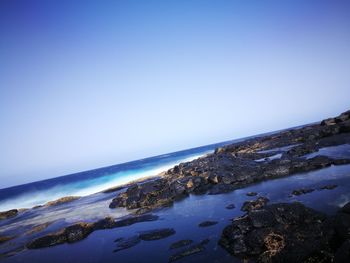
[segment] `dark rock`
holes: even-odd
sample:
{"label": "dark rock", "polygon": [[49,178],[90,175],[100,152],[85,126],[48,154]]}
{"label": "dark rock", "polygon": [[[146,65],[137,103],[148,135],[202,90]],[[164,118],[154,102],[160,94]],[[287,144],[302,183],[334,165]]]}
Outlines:
{"label": "dark rock", "polygon": [[206,245],[205,241],[204,244],[201,243],[190,246],[173,255],[169,258],[169,262],[173,262],[181,259],[188,256],[200,253],[201,252],[205,249],[205,243]]}
{"label": "dark rock", "polygon": [[234,204],[230,204],[226,206],[226,209],[234,209],[235,207],[235,205]]}
{"label": "dark rock", "polygon": [[326,185],[319,188],[322,190],[332,190],[336,188],[338,186],[334,184],[330,184],[332,185]]}
{"label": "dark rock", "polygon": [[350,240],[346,240],[336,252],[335,255],[334,259],[334,263],[349,263],[350,261]]}
{"label": "dark rock", "polygon": [[140,234],[139,236],[141,240],[148,241],[163,239],[170,236],[175,234],[176,233],[174,229],[170,228],[166,228],[162,229],[159,229],[146,231],[140,232]]}
{"label": "dark rock", "polygon": [[74,201],[78,199],[80,199],[80,197],[78,196],[65,196],[67,197],[63,197],[53,201],[48,202],[43,206],[55,206],[70,202]]}
{"label": "dark rock", "polygon": [[0,244],[4,243],[14,238],[11,236],[0,236]]}
{"label": "dark rock", "polygon": [[77,223],[75,224],[67,227],[55,233],[49,234],[45,236],[35,239],[27,244],[27,248],[34,249],[52,246],[65,243],[66,242],[71,243],[76,242],[83,239],[89,235],[93,230],[93,224],[89,223]]}
{"label": "dark rock", "polygon": [[106,217],[106,218],[100,220],[94,223],[93,226],[94,230],[105,229],[109,229],[113,228],[117,226],[117,224],[114,219],[115,218],[110,217]]}
{"label": "dark rock", "polygon": [[16,209],[11,209],[13,210],[3,211],[5,212],[0,212],[0,220],[2,220],[14,217],[18,214],[18,210]]}
{"label": "dark rock", "polygon": [[193,243],[193,240],[186,239],[184,240],[180,240],[171,244],[170,247],[170,249],[175,249],[189,245]]}
{"label": "dark rock", "polygon": [[251,211],[242,217],[237,218],[228,226],[223,231],[219,244],[233,255],[247,259],[253,259],[259,262],[312,262],[307,260],[313,258],[319,257],[321,251],[329,249],[329,245],[333,239],[334,233],[329,224],[326,216],[306,207],[299,203],[295,203],[289,204],[285,203],[268,205],[257,211]]}
{"label": "dark rock", "polygon": [[112,252],[117,252],[123,250],[136,246],[141,241],[139,237],[140,236],[132,236],[134,237],[124,238],[120,238],[116,240],[115,241],[117,245],[117,248]]}
{"label": "dark rock", "polygon": [[343,239],[350,239],[350,214],[340,212],[336,214],[335,219],[335,228],[338,235],[340,237]]}
{"label": "dark rock", "polygon": [[27,235],[30,235],[41,231],[47,228],[52,222],[45,222],[47,223],[40,224],[33,227],[33,228],[26,232]]}
{"label": "dark rock", "polygon": [[258,194],[255,192],[249,192],[245,194],[248,196],[255,196]]}
{"label": "dark rock", "polygon": [[350,202],[346,203],[340,210],[340,212],[348,214],[350,214]]}
{"label": "dark rock", "polygon": [[215,225],[219,222],[215,221],[205,221],[203,222],[202,222],[197,226],[202,227],[206,227],[210,226]]}
{"label": "dark rock", "polygon": [[257,210],[263,208],[269,201],[269,199],[265,197],[259,197],[255,200],[245,201],[241,209],[243,211],[248,211]]}
{"label": "dark rock", "polygon": [[143,222],[154,221],[158,220],[159,217],[156,215],[149,214],[145,214],[145,215],[130,217],[128,217],[126,218],[115,222],[115,227],[122,227],[131,225],[137,223]]}
{"label": "dark rock", "polygon": [[107,217],[98,221],[94,223],[77,223],[62,229],[54,233],[51,233],[41,237],[35,239],[31,241],[27,244],[27,248],[32,249],[47,247],[65,243],[71,243],[76,242],[85,238],[92,232],[96,230],[104,229],[108,229],[127,226],[137,223],[157,220],[158,216],[150,214],[142,215],[143,216],[130,217],[117,221],[110,217]]}
{"label": "dark rock", "polygon": [[301,189],[297,189],[292,191],[292,195],[294,195],[298,196],[304,194],[310,193],[314,191],[315,191],[315,189],[307,188],[303,188]]}

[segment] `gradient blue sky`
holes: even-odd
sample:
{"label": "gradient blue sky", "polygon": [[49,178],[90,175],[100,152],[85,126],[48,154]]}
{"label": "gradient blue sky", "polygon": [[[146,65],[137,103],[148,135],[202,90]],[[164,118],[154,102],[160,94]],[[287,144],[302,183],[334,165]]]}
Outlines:
{"label": "gradient blue sky", "polygon": [[350,1],[225,1],[215,0],[140,1],[5,1],[0,1],[0,150],[0,187],[4,187],[67,174],[146,157],[246,136],[316,121],[337,114],[350,108]]}

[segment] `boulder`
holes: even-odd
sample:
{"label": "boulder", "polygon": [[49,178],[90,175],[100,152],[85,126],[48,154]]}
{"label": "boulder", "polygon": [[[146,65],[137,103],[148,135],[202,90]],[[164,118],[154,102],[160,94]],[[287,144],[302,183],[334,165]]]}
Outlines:
{"label": "boulder", "polygon": [[263,208],[269,201],[269,199],[265,197],[259,197],[255,200],[252,200],[244,202],[243,206],[241,208],[242,211],[248,211],[257,210]]}
{"label": "boulder", "polygon": [[14,217],[18,214],[18,210],[16,209],[12,209],[7,211],[1,212],[0,213],[0,220],[2,220]]}
{"label": "boulder", "polygon": [[291,262],[306,262],[310,258],[315,257],[316,253],[320,257],[319,252],[328,249],[334,235],[334,232],[328,223],[326,216],[299,203],[295,203],[289,204],[285,203],[268,205],[257,211],[250,211],[245,215],[234,220],[231,225],[227,226],[223,232],[219,244],[229,252],[234,255],[242,258],[255,260],[258,262],[283,262],[287,263]]}

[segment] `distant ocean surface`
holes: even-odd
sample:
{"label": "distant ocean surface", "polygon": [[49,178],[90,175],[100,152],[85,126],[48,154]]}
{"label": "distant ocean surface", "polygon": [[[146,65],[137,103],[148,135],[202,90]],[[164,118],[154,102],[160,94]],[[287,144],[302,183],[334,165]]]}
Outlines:
{"label": "distant ocean surface", "polygon": [[171,168],[179,163],[190,161],[204,155],[212,152],[218,147],[247,139],[247,138],[223,142],[162,155],[143,159],[88,171],[68,175],[7,188],[0,190],[0,211],[3,211],[15,208],[30,208],[37,205],[41,205],[47,202],[66,196],[87,196],[107,189],[113,187],[127,183],[131,181],[145,177],[156,175]]}

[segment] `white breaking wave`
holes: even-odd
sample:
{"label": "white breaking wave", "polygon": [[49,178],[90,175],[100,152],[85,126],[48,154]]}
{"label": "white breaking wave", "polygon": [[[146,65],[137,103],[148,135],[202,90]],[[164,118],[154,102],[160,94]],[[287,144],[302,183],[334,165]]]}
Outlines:
{"label": "white breaking wave", "polygon": [[31,208],[38,205],[42,205],[48,202],[67,196],[86,196],[97,193],[112,187],[123,185],[132,181],[147,177],[155,176],[162,172],[167,170],[182,162],[189,162],[213,151],[208,151],[201,154],[193,155],[175,162],[171,162],[162,166],[146,169],[132,169],[111,174],[93,179],[61,185],[58,185],[49,189],[36,191],[24,194],[14,198],[6,200],[0,202],[0,211],[4,211],[16,208]]}

